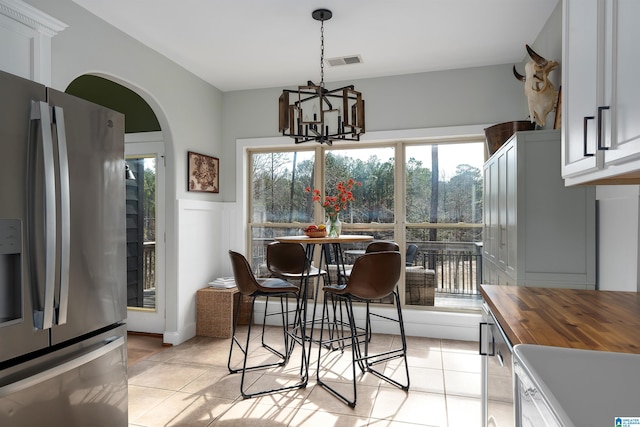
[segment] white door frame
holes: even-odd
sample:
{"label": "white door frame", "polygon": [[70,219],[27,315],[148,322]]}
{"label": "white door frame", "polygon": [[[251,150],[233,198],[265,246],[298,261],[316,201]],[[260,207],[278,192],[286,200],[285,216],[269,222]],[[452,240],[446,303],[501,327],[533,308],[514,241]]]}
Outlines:
{"label": "white door frame", "polygon": [[129,331],[133,331],[165,335],[165,297],[166,293],[165,252],[165,237],[166,233],[165,216],[165,196],[166,192],[164,142],[162,132],[145,132],[125,135],[125,156],[142,155],[155,156],[157,168],[156,183],[156,300],[156,309],[128,308],[127,326]]}

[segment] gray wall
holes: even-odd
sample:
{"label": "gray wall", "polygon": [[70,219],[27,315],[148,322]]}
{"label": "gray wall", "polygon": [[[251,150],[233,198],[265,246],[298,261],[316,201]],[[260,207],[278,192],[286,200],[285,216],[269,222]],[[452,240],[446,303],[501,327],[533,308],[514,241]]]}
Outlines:
{"label": "gray wall", "polygon": [[[190,193],[186,191],[186,174],[187,154],[189,150],[220,157],[222,153],[222,93],[183,68],[96,17],[70,0],[25,0],[31,5],[70,26],[52,39],[52,87],[63,91],[76,77],[86,74],[93,74],[105,77],[133,90],[151,106],[161,125],[165,144],[166,170],[166,329],[169,333],[178,331],[185,315],[181,305],[189,304],[195,296],[189,291],[181,292],[178,277],[180,266],[178,246],[178,231],[180,220],[177,204],[179,199],[188,199],[210,201],[221,201],[223,196],[200,193]],[[204,275],[212,275],[211,265],[203,265]]]}
{"label": "gray wall", "polygon": [[[277,88],[223,93],[162,56],[97,18],[70,0],[26,0],[26,2],[70,26],[52,39],[52,87],[63,91],[72,80],[83,74],[95,74],[109,78],[135,91],[153,108],[161,125],[166,147],[167,168],[166,215],[167,232],[166,239],[166,331],[181,336],[174,344],[188,336],[188,322],[194,322],[194,288],[201,287],[200,276],[214,277],[220,273],[218,264],[206,263],[198,264],[198,271],[193,271],[181,255],[180,244],[195,252],[207,254],[211,248],[202,242],[217,242],[220,253],[226,252],[228,242],[219,238],[229,230],[212,230],[211,215],[184,215],[183,205],[195,205],[193,212],[201,212],[202,205],[216,205],[210,210],[216,214],[226,202],[236,201],[236,139],[277,136],[277,100],[283,88]],[[510,63],[487,67],[351,81],[363,94],[367,104],[367,127],[369,131],[416,129],[473,124],[488,124],[525,119],[528,113],[522,84],[513,77]],[[220,157],[221,193],[217,195],[186,192],[186,153],[190,150]],[[559,12],[555,12],[540,38],[540,53],[553,60],[554,52],[561,52]],[[182,242],[178,239],[180,226],[197,231],[197,238]],[[327,81],[327,87],[334,88],[345,83]],[[230,207],[230,216],[237,217],[236,207]],[[295,85],[305,82],[290,82]]]}
{"label": "gray wall", "polygon": [[[562,67],[562,2],[560,1],[536,40],[533,44],[529,44],[535,52],[549,60],[554,60],[558,62],[559,66],[549,74],[550,81],[554,84],[555,88],[559,89],[561,85]],[[555,118],[555,111],[550,113],[547,117],[546,129],[553,129]],[[518,69],[521,74],[524,74],[524,63]],[[524,62],[530,59],[525,55]],[[523,52],[525,52],[523,45]]]}
{"label": "gray wall", "polygon": [[[334,88],[353,83],[356,89],[362,92],[366,105],[366,121],[367,131],[413,129],[502,122],[527,119],[528,111],[522,85],[513,75],[511,69],[513,63],[486,67],[360,80],[338,83],[327,83],[327,88]],[[223,183],[233,183],[235,178],[235,145],[237,139],[278,136],[277,124],[278,116],[277,105],[282,88],[229,92],[223,93],[223,155],[225,159],[225,168],[221,171]],[[236,192],[235,185],[224,185],[224,201],[234,201]]]}
{"label": "gray wall", "polygon": [[[169,186],[167,200],[186,198],[221,201],[235,201],[235,143],[238,138],[277,136],[277,100],[283,88],[273,88],[222,93],[172,62],[102,21],[69,0],[26,0],[32,5],[67,23],[69,27],[53,39],[53,67],[52,86],[62,90],[75,78],[86,73],[104,74],[135,90],[159,113],[164,113],[163,129],[170,139],[167,151],[169,162],[167,169]],[[522,86],[512,75],[510,63],[494,66],[341,82],[326,83],[331,88],[353,83],[364,95],[367,107],[367,131],[409,129],[500,122],[526,119],[528,112]],[[186,153],[189,149],[221,157],[221,194],[216,196],[186,192]],[[547,58],[561,60],[561,1],[537,40],[531,42],[534,49]],[[554,83],[560,81],[560,70],[552,74]],[[523,45],[523,61],[526,59]],[[291,82],[295,85],[305,82]]]}
{"label": "gray wall", "polygon": [[[367,131],[395,130],[480,124],[492,124],[515,120],[525,120],[528,116],[527,100],[524,94],[523,84],[513,76],[511,63],[493,66],[341,82],[327,83],[329,89],[353,83],[356,89],[362,92],[366,105],[366,121]],[[223,148],[224,166],[221,170],[223,196],[225,201],[235,201],[236,195],[235,181],[236,139],[277,136],[278,99],[283,87],[257,90],[228,92],[223,94]],[[541,55],[560,62],[562,50],[562,1],[557,6],[537,39],[531,40],[530,45]],[[560,69],[551,73],[552,82],[558,87],[561,74]],[[525,46],[523,46],[523,63],[527,60]],[[548,119],[547,128],[553,125],[553,119]],[[518,64],[520,72],[524,73],[524,65]],[[291,82],[296,85],[306,82]]]}
{"label": "gray wall", "polygon": [[167,155],[169,162],[167,169],[171,198],[197,198],[203,195],[186,192],[186,151],[193,150],[216,156],[220,154],[222,129],[222,93],[183,68],[96,17],[70,0],[26,0],[33,6],[66,23],[70,26],[52,39],[52,87],[63,91],[77,77],[84,74],[102,75],[132,89],[144,98],[154,110],[160,122],[168,144]]}

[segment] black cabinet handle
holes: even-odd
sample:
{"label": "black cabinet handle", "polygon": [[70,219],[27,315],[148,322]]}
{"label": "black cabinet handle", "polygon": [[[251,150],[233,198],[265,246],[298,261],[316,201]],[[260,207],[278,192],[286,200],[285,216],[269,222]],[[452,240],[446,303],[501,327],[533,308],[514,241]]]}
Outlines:
{"label": "black cabinet handle", "polygon": [[486,322],[480,322],[479,325],[479,355],[487,355],[487,353],[484,349],[485,345],[484,346],[483,330],[487,327],[488,323]]}
{"label": "black cabinet handle", "polygon": [[588,153],[587,141],[587,137],[588,121],[594,119],[594,116],[585,116],[584,119],[583,131],[584,157],[591,157],[595,155],[592,153]]}
{"label": "black cabinet handle", "polygon": [[603,110],[609,110],[610,106],[599,106],[598,109],[597,131],[597,144],[598,150],[608,150],[609,148],[602,145],[602,114]]}
{"label": "black cabinet handle", "polygon": [[479,322],[479,354],[483,356],[495,356],[495,342],[492,337],[491,343],[491,347],[492,347],[490,352],[484,350],[489,344],[485,339],[485,334],[483,334],[483,331],[491,327],[492,324],[485,322]]}

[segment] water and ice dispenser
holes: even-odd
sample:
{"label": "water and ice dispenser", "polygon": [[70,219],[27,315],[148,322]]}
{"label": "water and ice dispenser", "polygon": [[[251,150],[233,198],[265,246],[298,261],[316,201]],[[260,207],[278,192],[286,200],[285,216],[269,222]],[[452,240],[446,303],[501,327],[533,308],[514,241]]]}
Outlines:
{"label": "water and ice dispenser", "polygon": [[0,327],[13,323],[22,319],[22,297],[21,259],[22,253],[22,248],[21,221],[16,219],[0,219]]}

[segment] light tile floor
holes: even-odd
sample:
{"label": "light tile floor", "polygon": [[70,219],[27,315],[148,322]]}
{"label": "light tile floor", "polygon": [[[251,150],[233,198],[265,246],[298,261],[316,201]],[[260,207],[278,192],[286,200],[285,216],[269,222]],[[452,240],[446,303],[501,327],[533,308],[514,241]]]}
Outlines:
{"label": "light tile floor", "polygon": [[[313,346],[309,382],[306,388],[244,400],[239,394],[240,374],[229,374],[227,367],[230,339],[196,337],[183,344],[167,349],[129,366],[129,426],[310,426],[404,426],[473,427],[481,425],[480,387],[480,359],[477,343],[427,338],[407,337],[410,375],[410,390],[405,392],[369,373],[358,375],[358,400],[355,408],[350,408],[316,383],[315,379],[319,347]],[[298,377],[300,354],[298,348],[287,366],[248,373],[246,378],[251,390],[274,387],[287,381],[295,382]],[[322,351],[324,379],[349,392],[350,352]],[[374,349],[395,348],[399,342],[399,336],[378,334],[372,338]],[[250,352],[252,362],[267,360],[273,356],[258,346],[258,350]],[[395,376],[401,374],[397,360],[386,363],[385,372]],[[267,336],[271,339],[277,336],[278,328],[269,327]],[[259,343],[259,336],[255,335],[251,343]],[[234,363],[242,360],[234,355]]]}

